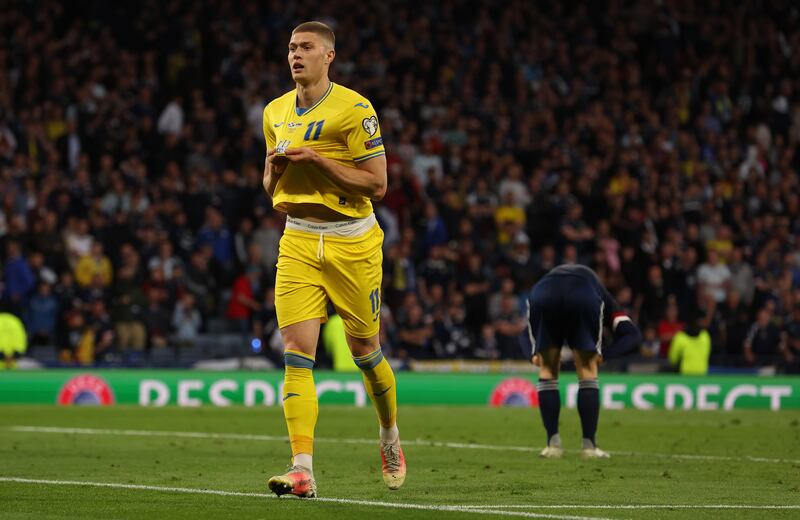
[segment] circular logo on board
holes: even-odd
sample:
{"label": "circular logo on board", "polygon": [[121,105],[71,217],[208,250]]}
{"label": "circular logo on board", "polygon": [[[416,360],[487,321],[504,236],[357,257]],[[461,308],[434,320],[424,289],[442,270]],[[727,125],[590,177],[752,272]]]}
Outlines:
{"label": "circular logo on board", "polygon": [[521,378],[509,378],[500,382],[494,389],[490,397],[490,406],[538,407],[539,403],[538,398],[538,393],[534,385],[528,380]]}
{"label": "circular logo on board", "polygon": [[115,402],[114,396],[111,388],[102,378],[92,375],[86,374],[73,377],[64,384],[59,392],[57,402],[61,405],[109,405]]}

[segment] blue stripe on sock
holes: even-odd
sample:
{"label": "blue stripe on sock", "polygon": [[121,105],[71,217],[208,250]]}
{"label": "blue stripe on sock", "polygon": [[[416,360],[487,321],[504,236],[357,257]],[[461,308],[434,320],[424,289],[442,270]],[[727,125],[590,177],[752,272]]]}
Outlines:
{"label": "blue stripe on sock", "polygon": [[379,349],[363,357],[356,358],[355,356],[353,359],[356,365],[362,370],[367,370],[375,368],[384,358],[381,350]]}
{"label": "blue stripe on sock", "polygon": [[314,361],[310,359],[288,352],[284,353],[284,362],[286,366],[290,366],[300,368],[304,368],[313,369],[314,365]]}

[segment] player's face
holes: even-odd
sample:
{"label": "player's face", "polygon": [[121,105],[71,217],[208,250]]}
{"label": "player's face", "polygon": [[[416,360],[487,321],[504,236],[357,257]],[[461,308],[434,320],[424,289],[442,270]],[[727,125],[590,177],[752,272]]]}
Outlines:
{"label": "player's face", "polygon": [[334,55],[334,51],[328,47],[322,37],[315,33],[299,32],[292,35],[288,48],[288,60],[293,79],[297,82],[303,84],[316,82],[326,73]]}

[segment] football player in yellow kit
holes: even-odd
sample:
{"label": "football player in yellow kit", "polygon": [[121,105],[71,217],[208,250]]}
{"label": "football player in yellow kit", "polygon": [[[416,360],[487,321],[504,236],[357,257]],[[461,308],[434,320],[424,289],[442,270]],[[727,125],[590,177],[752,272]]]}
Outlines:
{"label": "football player in yellow kit", "polygon": [[361,369],[365,386],[376,409],[380,425],[380,449],[384,482],[392,490],[404,483],[406,468],[396,423],[396,384],[392,369],[382,354],[379,342],[383,233],[373,213],[371,201],[382,199],[387,189],[386,157],[377,117],[372,104],[360,94],[330,81],[327,73],[335,56],[335,35],[326,24],[308,21],[294,28],[288,48],[288,63],[297,88],[270,102],[264,110],[263,125],[267,148],[263,185],[277,210],[287,212],[287,224],[280,243],[275,290],[275,304],[285,350],[285,371],[283,405],[293,456],[291,469],[285,474],[270,478],[268,484],[273,493],[312,497],[317,495],[312,463],[314,429],[319,409],[312,373],[320,327],[327,319],[326,307],[329,299],[343,320],[347,339],[355,364]]}

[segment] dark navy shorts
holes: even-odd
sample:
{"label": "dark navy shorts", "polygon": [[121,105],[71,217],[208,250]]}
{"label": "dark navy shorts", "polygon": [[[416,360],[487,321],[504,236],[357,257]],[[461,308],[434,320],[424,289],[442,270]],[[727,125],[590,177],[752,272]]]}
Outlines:
{"label": "dark navy shorts", "polygon": [[573,349],[600,352],[604,303],[589,281],[577,276],[547,276],[535,286],[530,297],[529,328],[534,353],[553,347],[560,348],[565,345]]}

